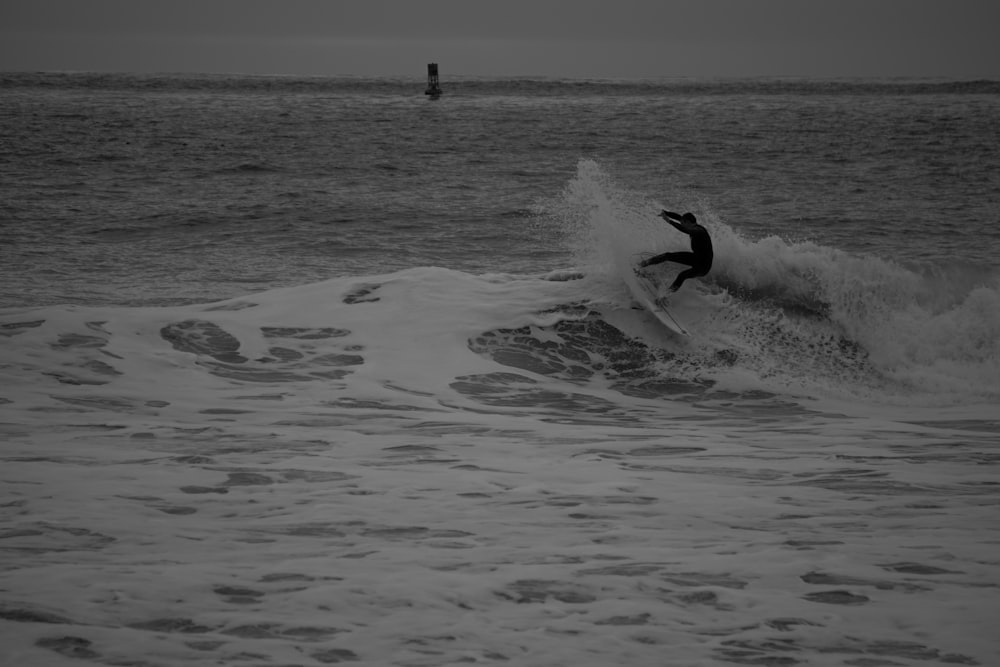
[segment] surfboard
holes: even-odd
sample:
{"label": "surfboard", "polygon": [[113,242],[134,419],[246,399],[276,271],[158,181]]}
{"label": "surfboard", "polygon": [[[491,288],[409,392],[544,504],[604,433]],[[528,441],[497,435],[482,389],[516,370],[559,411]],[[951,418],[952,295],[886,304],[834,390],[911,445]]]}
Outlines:
{"label": "surfboard", "polygon": [[646,275],[641,270],[637,270],[625,279],[633,297],[663,325],[675,333],[685,336],[690,336],[689,332],[681,325],[667,307],[668,297],[660,295],[660,288]]}

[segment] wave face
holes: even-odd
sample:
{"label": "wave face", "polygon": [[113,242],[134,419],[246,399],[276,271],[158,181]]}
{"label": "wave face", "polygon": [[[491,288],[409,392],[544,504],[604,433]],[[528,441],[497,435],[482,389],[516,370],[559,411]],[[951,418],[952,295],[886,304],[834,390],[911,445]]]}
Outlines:
{"label": "wave face", "polygon": [[789,245],[775,239],[747,243],[719,222],[707,220],[719,247],[716,268],[706,279],[688,281],[670,305],[693,335],[678,338],[633,304],[621,279],[639,253],[656,245],[658,231],[596,179],[586,164],[567,205],[589,209],[588,218],[571,233],[586,233],[592,242],[581,249],[585,270],[531,276],[496,274],[481,276],[445,269],[423,268],[376,276],[341,278],[214,303],[172,307],[51,307],[0,312],[3,370],[20,402],[34,394],[38,409],[90,401],[139,409],[187,403],[199,395],[217,398],[237,387],[259,387],[305,404],[339,390],[358,400],[399,404],[425,393],[448,405],[550,405],[566,419],[578,419],[581,413],[616,418],[631,411],[633,398],[692,402],[729,392],[738,397],[815,395],[893,403],[946,403],[997,396],[997,290],[980,286],[961,296],[934,291],[934,282],[902,267],[808,245]]}
{"label": "wave face", "polygon": [[[925,393],[942,400],[971,395],[995,396],[1000,386],[1000,294],[997,275],[975,267],[905,266],[877,256],[854,254],[812,242],[792,242],[773,236],[750,241],[709,211],[701,219],[712,235],[716,255],[712,273],[700,280],[689,280],[672,301],[674,312],[695,332],[687,353],[699,355],[698,368],[711,370],[719,359],[731,360],[734,369],[751,372],[757,379],[802,386],[821,384],[851,394],[856,392]],[[686,250],[686,237],[655,221],[655,212],[665,206],[615,184],[596,162],[582,160],[577,175],[566,190],[559,214],[580,266],[588,266],[599,276],[598,297],[620,306],[627,301],[622,278],[641,256],[671,250]],[[670,265],[661,263],[655,270],[667,274]]]}
{"label": "wave face", "polygon": [[[218,303],[162,308],[53,307],[2,311],[6,369],[16,369],[28,385],[44,377],[66,385],[144,384],[153,376],[166,391],[188,390],[194,380],[208,388],[221,379],[252,383],[347,382],[358,372],[377,366],[381,386],[433,383],[432,392],[468,388],[468,376],[481,375],[479,357],[559,381],[563,391],[598,380],[621,396],[699,394],[720,387],[801,395],[818,394],[894,402],[952,402],[1000,395],[1000,291],[980,275],[941,275],[811,243],[791,243],[775,237],[749,241],[710,213],[701,218],[715,239],[715,268],[706,278],[688,281],[671,302],[672,311],[692,332],[690,339],[678,339],[633,304],[623,278],[642,254],[683,248],[687,238],[650,220],[661,206],[615,184],[595,162],[585,160],[551,212],[573,252],[577,268],[540,275],[476,274],[426,267],[377,276],[348,277],[265,292]],[[490,402],[483,391],[473,398]]]}

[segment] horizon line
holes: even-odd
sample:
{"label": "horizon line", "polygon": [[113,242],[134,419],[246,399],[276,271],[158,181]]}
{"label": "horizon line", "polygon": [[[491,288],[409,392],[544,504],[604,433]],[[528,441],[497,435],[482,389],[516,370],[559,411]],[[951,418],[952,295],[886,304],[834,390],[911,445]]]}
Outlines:
{"label": "horizon line", "polygon": [[[883,82],[904,81],[967,83],[998,83],[1000,79],[981,77],[962,77],[950,75],[855,75],[757,74],[706,74],[690,75],[678,74],[654,76],[596,76],[533,74],[489,74],[455,73],[444,80],[463,81],[478,79],[501,80],[576,81],[601,82],[647,82],[709,80],[720,81],[763,80],[830,81],[878,81]],[[165,77],[190,76],[320,79],[393,79],[423,81],[427,77],[422,74],[352,74],[346,73],[314,74],[243,72],[232,71],[168,70],[147,71],[127,70],[95,70],[41,69],[37,70],[9,69],[0,66],[0,73],[8,75],[43,75],[47,74],[64,75],[108,75]]]}

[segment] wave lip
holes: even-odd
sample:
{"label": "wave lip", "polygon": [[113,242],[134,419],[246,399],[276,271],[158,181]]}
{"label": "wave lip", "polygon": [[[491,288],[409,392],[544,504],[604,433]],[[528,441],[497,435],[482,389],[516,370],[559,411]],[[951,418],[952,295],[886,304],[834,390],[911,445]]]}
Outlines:
{"label": "wave lip", "polygon": [[[695,335],[695,347],[736,355],[739,365],[773,389],[785,383],[788,388],[826,385],[844,395],[859,391],[876,399],[891,395],[904,401],[916,394],[954,402],[966,397],[1000,397],[1000,275],[980,268],[954,269],[943,275],[932,267],[906,266],[873,255],[852,253],[813,242],[792,242],[776,236],[749,240],[711,211],[699,215],[710,231],[716,251],[714,270],[704,279],[689,281],[673,300],[675,314]],[[629,303],[623,280],[642,253],[685,249],[685,240],[654,222],[656,212],[666,207],[616,183],[596,161],[583,159],[556,212],[581,268],[604,279],[599,288],[610,302]],[[658,264],[655,271],[670,271]]]}

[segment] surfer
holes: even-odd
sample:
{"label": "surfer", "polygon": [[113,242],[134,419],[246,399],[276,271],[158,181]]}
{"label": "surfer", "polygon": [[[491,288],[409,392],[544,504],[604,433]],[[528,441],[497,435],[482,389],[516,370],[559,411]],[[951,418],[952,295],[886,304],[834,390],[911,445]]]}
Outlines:
{"label": "surfer", "polygon": [[667,261],[679,263],[692,267],[680,272],[669,288],[670,292],[676,292],[688,278],[707,276],[711,268],[714,255],[711,240],[707,229],[698,223],[696,218],[692,213],[688,212],[682,215],[664,210],[658,215],[675,228],[691,237],[691,252],[667,252],[639,262],[639,267],[645,267]]}

